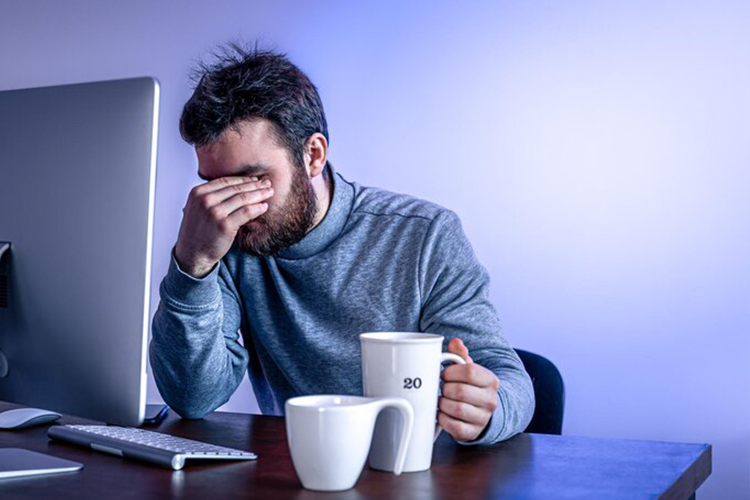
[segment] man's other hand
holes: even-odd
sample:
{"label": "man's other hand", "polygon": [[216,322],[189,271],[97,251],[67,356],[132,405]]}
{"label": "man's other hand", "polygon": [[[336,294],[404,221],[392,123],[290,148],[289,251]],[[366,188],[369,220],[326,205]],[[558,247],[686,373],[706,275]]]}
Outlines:
{"label": "man's other hand", "polygon": [[453,364],[447,367],[442,371],[441,377],[444,382],[438,406],[438,422],[442,428],[458,441],[470,441],[476,439],[482,432],[488,424],[492,415],[498,404],[498,395],[499,381],[495,374],[486,368],[474,363],[467,348],[461,340],[453,337],[448,346],[448,351],[461,357],[468,363],[464,365]]}

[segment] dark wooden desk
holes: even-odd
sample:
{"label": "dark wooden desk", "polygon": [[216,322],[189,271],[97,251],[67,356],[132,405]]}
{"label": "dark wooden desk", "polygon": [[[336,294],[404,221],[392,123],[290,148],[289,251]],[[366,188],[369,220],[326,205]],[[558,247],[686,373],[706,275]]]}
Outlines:
{"label": "dark wooden desk", "polygon": [[[424,499],[500,498],[507,499],[688,499],[711,472],[711,445],[522,434],[492,447],[467,447],[456,445],[445,432],[437,442],[431,471],[396,476],[366,468],[354,489],[338,493],[318,493],[302,489],[294,471],[286,442],[283,418],[231,413],[215,413],[202,420],[182,420],[174,414],[153,430],[257,452],[258,461],[247,462],[187,464],[184,470],[175,472],[152,465],[49,440],[46,433],[49,425],[17,431],[0,431],[0,447],[21,447],[84,463],[84,469],[79,472],[0,481],[0,499],[78,499],[94,498],[119,499],[176,498],[209,500],[249,498],[276,499]],[[55,424],[97,422],[66,416]],[[17,406],[0,401],[0,412]]]}

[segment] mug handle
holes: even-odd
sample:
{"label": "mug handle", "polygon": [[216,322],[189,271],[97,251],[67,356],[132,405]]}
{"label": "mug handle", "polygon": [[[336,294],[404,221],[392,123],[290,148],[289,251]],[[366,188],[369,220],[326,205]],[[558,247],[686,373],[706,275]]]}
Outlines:
{"label": "mug handle", "polygon": [[[458,364],[466,364],[466,361],[458,355],[451,353],[442,353],[440,363],[452,362]],[[434,435],[433,442],[435,442],[441,433],[442,429],[438,423],[436,422]]]}
{"label": "mug handle", "polygon": [[414,413],[413,408],[410,402],[403,398],[390,397],[386,398],[381,398],[376,401],[378,415],[383,409],[390,408],[395,408],[401,415],[402,427],[400,440],[393,473],[398,476],[402,473],[412,433],[414,421]]}

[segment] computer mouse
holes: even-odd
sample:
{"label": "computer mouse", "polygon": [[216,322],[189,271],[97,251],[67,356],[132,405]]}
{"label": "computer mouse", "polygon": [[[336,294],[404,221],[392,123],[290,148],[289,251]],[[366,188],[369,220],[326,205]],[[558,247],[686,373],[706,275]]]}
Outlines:
{"label": "computer mouse", "polygon": [[20,429],[51,422],[61,418],[61,414],[47,410],[32,408],[20,408],[16,409],[8,410],[0,413],[0,429]]}

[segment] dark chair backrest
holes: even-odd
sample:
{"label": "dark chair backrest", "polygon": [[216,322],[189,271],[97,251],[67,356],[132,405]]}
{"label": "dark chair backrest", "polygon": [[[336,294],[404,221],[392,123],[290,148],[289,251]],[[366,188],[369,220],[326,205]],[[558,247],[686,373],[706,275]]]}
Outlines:
{"label": "dark chair backrest", "polygon": [[536,401],[536,407],[532,420],[524,432],[561,435],[562,429],[565,397],[563,380],[559,371],[551,361],[544,357],[537,354],[519,349],[515,349],[531,378],[533,383]]}

